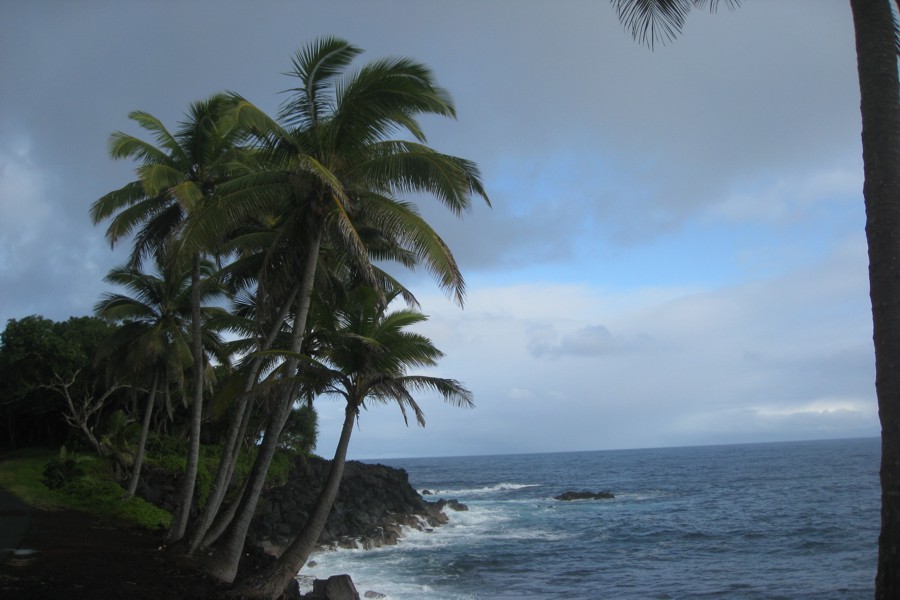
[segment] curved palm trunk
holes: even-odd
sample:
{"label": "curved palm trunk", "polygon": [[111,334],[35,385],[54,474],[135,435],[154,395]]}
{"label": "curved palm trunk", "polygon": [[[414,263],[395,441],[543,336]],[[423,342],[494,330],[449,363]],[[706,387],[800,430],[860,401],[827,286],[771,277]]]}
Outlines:
{"label": "curved palm trunk", "polygon": [[173,422],[175,411],[172,398],[172,388],[167,371],[164,375],[164,397],[166,404],[166,412],[162,421],[163,427],[162,433],[168,434],[169,430],[169,424]]}
{"label": "curved palm trunk", "polygon": [[208,530],[206,535],[198,547],[198,550],[205,551],[216,542],[224,534],[236,515],[246,492],[249,481],[249,477],[244,481],[240,490],[235,500],[227,506],[226,510],[220,510]]}
{"label": "curved palm trunk", "polygon": [[[212,554],[204,560],[202,567],[209,574],[224,582],[231,583],[235,577],[246,537],[265,479],[269,466],[274,455],[280,435],[290,413],[293,397],[289,391],[281,395],[270,417],[242,498],[235,516],[221,540],[216,546]],[[301,350],[311,301],[323,230],[319,227],[311,238],[300,287],[298,307],[295,313],[291,351],[298,354]],[[299,360],[293,359],[288,362],[287,373],[296,374],[299,364]]]}
{"label": "curved palm trunk", "polygon": [[[218,541],[230,525],[236,515],[246,493],[249,482],[251,478],[247,477],[244,481],[239,492],[234,500],[229,504],[225,510],[220,509],[208,528],[206,533],[194,551],[201,550],[206,550]],[[252,411],[249,407],[245,412],[243,420],[241,424],[241,439],[246,430],[250,419]],[[229,480],[233,475],[233,470],[229,475]]]}
{"label": "curved palm trunk", "polygon": [[[233,477],[240,451],[240,445],[249,423],[249,416],[252,411],[249,393],[254,386],[263,362],[263,358],[258,358],[253,361],[226,435],[226,439],[223,444],[223,451],[209,497],[196,526],[190,534],[188,544],[188,554],[193,554],[199,547],[208,545],[217,539],[218,534],[211,540],[206,539]],[[270,348],[296,296],[299,286],[297,286],[284,303],[269,332],[258,349],[264,351]]]}
{"label": "curved palm trunk", "polygon": [[140,476],[145,449],[146,442],[152,417],[159,377],[159,370],[155,369],[150,392],[148,397],[142,424],[142,428],[135,457],[129,484],[126,493],[126,498],[130,498],[134,496]]}
{"label": "curved palm trunk", "polygon": [[246,431],[253,408],[248,396],[245,392],[241,398],[228,430],[227,439],[223,444],[222,455],[210,495],[196,524],[188,535],[188,547],[187,554],[191,555],[199,548],[204,547],[210,543],[205,541],[209,532],[219,513],[223,500],[232,481],[236,465],[240,452],[240,445]]}
{"label": "curved palm trunk", "polygon": [[894,23],[890,2],[886,0],[851,0],[855,31],[861,101],[863,158],[865,171],[864,194],[867,220],[866,229],[869,252],[870,297],[872,306],[876,375],[875,383],[882,429],[882,457],[880,475],[882,491],[881,526],[875,598],[886,600],[900,598],[900,368],[900,223],[900,97]]}
{"label": "curved palm trunk", "polygon": [[306,562],[314,549],[324,528],[338,493],[346,460],[346,456],[357,412],[356,407],[348,403],[345,413],[345,420],[326,483],[319,496],[315,507],[303,529],[281,556],[268,568],[260,574],[244,580],[237,586],[236,593],[243,597],[273,599],[279,597]]}
{"label": "curved palm trunk", "polygon": [[192,343],[194,382],[188,453],[180,497],[180,503],[173,518],[173,523],[167,535],[167,542],[175,542],[184,537],[192,505],[196,482],[199,460],[200,434],[202,418],[205,364],[202,345],[202,339],[200,274],[201,256],[197,252],[193,258],[191,278]]}
{"label": "curved palm trunk", "polygon": [[282,427],[290,410],[290,396],[286,394],[279,401],[270,418],[265,434],[236,512],[220,541],[216,544],[211,555],[205,558],[201,567],[209,574],[224,582],[231,583],[235,578],[249,527],[266,477],[267,471],[275,452]]}

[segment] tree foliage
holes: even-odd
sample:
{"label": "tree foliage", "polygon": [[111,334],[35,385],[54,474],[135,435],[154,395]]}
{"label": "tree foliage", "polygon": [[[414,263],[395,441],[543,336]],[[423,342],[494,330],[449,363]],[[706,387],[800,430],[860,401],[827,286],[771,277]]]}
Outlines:
{"label": "tree foliage", "polygon": [[80,398],[98,388],[106,389],[107,381],[104,366],[95,364],[95,354],[113,329],[107,322],[93,317],[72,317],[66,321],[56,322],[38,315],[33,315],[19,319],[9,319],[0,339],[0,419],[2,419],[3,445],[10,447],[32,444],[55,444],[64,442],[69,434],[64,416],[67,408],[64,394],[51,386],[56,382],[62,381],[67,384],[73,396]]}

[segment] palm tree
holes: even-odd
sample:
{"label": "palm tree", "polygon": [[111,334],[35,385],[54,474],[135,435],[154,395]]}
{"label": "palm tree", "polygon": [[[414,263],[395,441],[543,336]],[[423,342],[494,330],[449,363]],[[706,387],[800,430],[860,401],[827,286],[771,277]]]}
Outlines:
{"label": "palm tree", "polygon": [[415,392],[437,392],[447,401],[457,406],[473,407],[471,394],[459,381],[418,374],[408,374],[409,370],[435,366],[443,355],[427,337],[407,331],[409,327],[426,320],[426,316],[412,309],[403,309],[386,312],[392,296],[385,301],[380,292],[370,288],[360,288],[349,296],[347,306],[336,308],[334,323],[323,334],[324,344],[320,350],[321,360],[305,359],[304,379],[328,383],[318,385],[322,393],[343,397],[345,404],[345,419],[328,477],[314,509],[303,529],[277,561],[264,571],[241,582],[237,589],[238,593],[247,597],[274,598],[281,594],[305,563],[318,541],[338,492],[352,431],[362,408],[378,403],[397,403],[406,421],[408,411],[413,413],[418,424],[424,426],[424,414],[413,396]]}
{"label": "palm tree", "polygon": [[115,159],[132,158],[141,162],[136,170],[138,179],[94,202],[90,210],[94,223],[111,218],[106,234],[112,246],[135,231],[130,266],[138,267],[142,258],[159,250],[162,245],[172,239],[178,239],[177,256],[191,263],[192,314],[191,343],[194,366],[190,443],[180,502],[168,535],[170,541],[178,540],[184,535],[194,493],[198,463],[204,384],[204,360],[200,303],[201,256],[210,243],[197,234],[187,235],[187,225],[197,218],[204,204],[214,197],[218,185],[246,172],[243,150],[236,144],[244,133],[234,124],[231,98],[221,94],[191,105],[187,118],[173,135],[157,118],[143,111],[132,112],[129,117],[154,136],[157,146],[122,132],[113,133],[110,139],[110,154]]}
{"label": "palm tree", "polygon": [[[402,240],[416,262],[424,262],[442,286],[461,303],[465,292],[463,279],[448,247],[405,206],[394,200],[397,193],[422,192],[432,195],[457,214],[469,208],[471,195],[487,198],[476,166],[469,161],[439,153],[427,146],[416,116],[424,114],[454,116],[455,110],[446,92],[436,85],[429,68],[408,59],[387,59],[371,62],[349,75],[345,71],[362,50],[336,38],[323,38],[297,53],[292,74],[301,86],[293,90],[280,115],[283,127],[238,97],[240,121],[253,129],[278,168],[259,175],[256,188],[247,186],[247,178],[213,205],[228,216],[220,220],[240,223],[248,212],[264,212],[274,217],[282,240],[292,248],[290,278],[299,284],[293,313],[292,336],[283,372],[288,376],[296,374],[318,267],[323,249],[333,247],[352,257],[354,265],[370,284],[377,280],[368,249],[355,225],[356,215],[367,209],[374,217],[366,222],[389,234],[387,239]],[[230,583],[234,578],[246,534],[269,465],[292,404],[293,392],[284,392],[271,414],[237,517],[204,565],[212,575]],[[388,138],[396,131],[407,131],[416,141],[399,141]]]}
{"label": "palm tree", "polygon": [[[882,432],[882,457],[880,475],[882,494],[882,513],[875,597],[884,600],[900,598],[900,371],[897,367],[900,362],[900,134],[900,103],[898,57],[900,23],[896,20],[894,8],[900,9],[900,0],[867,0],[850,0],[854,24],[861,103],[863,160],[865,177],[863,191],[866,214],[866,231],[869,253],[869,277],[872,312],[876,378],[875,384]],[[620,18],[636,37],[651,44],[662,37],[671,38],[680,31],[686,15],[695,7],[716,8],[717,0],[612,0]],[[737,0],[726,0],[729,6],[737,6]]]}
{"label": "palm tree", "polygon": [[[138,483],[157,392],[161,386],[167,388],[170,381],[182,382],[185,370],[192,364],[190,337],[191,313],[191,274],[164,251],[155,255],[156,274],[148,274],[125,265],[111,270],[103,281],[125,288],[128,293],[106,293],[94,307],[95,314],[107,320],[121,324],[106,345],[105,353],[120,357],[126,369],[136,380],[149,375],[150,388],[142,421],[142,426],[126,496],[134,496]],[[201,264],[202,275],[201,300],[207,300],[222,293],[212,278],[213,269],[211,264]],[[215,332],[205,327],[203,331],[204,349],[215,354],[220,361],[224,359],[222,341]],[[215,307],[204,307],[200,310],[205,320],[223,310]]]}
{"label": "palm tree", "polygon": [[[232,417],[224,439],[220,462],[205,506],[188,533],[187,553],[192,554],[199,548],[207,548],[217,540],[234,514],[217,515],[232,480],[240,447],[251,418],[252,391],[260,372],[268,372],[276,361],[267,351],[273,346],[286,348],[290,345],[276,342],[277,334],[291,332],[285,320],[298,290],[297,284],[290,281],[290,273],[298,268],[293,262],[296,253],[290,236],[272,228],[271,220],[257,216],[254,220],[255,226],[246,227],[229,243],[237,252],[239,258],[220,271],[220,277],[231,283],[236,312],[229,320],[229,328],[243,337],[233,342],[236,354],[248,357],[234,375],[243,389],[235,399],[231,393],[219,394],[220,404],[232,404]],[[386,213],[375,205],[366,205],[356,214],[355,227],[370,256],[381,261],[393,261],[413,268],[417,261],[417,252],[399,232],[382,231],[377,225]],[[337,293],[357,277],[353,258],[343,251],[339,239],[333,245],[325,244],[320,260],[327,268],[318,268],[317,294],[323,294],[323,288]],[[443,244],[437,234],[420,217],[414,207],[402,202],[388,202],[387,206],[403,220],[416,225],[416,230],[433,243]],[[407,303],[417,304],[413,294],[380,268],[370,266],[380,289],[401,295]],[[234,391],[237,385],[228,385],[225,390]],[[288,299],[277,300],[285,293]],[[285,288],[285,283],[294,287]]]}
{"label": "palm tree", "polygon": [[251,392],[257,384],[260,373],[270,371],[276,359],[264,354],[275,343],[278,336],[284,334],[287,312],[292,305],[292,298],[296,296],[296,285],[281,304],[281,310],[273,319],[257,315],[257,307],[267,308],[273,304],[273,299],[262,286],[258,286],[254,294],[243,294],[237,289],[234,294],[235,313],[227,317],[227,327],[231,332],[243,336],[229,343],[232,353],[244,357],[239,363],[230,380],[223,385],[214,399],[217,406],[230,406],[231,417],[222,441],[221,456],[207,500],[199,516],[192,525],[187,535],[186,554],[192,554],[199,548],[206,548],[216,541],[234,516],[234,510],[219,516],[219,511],[233,479],[242,444],[245,440],[253,413],[254,396]]}
{"label": "palm tree", "polygon": [[869,253],[869,275],[873,322],[876,375],[876,392],[882,429],[882,458],[880,474],[882,493],[882,516],[875,598],[891,599],[900,597],[900,373],[897,368],[900,357],[900,271],[897,259],[900,254],[900,100],[897,63],[897,24],[888,0],[851,0],[855,28],[862,117],[862,143],[865,177],[863,190],[866,210],[866,230]]}

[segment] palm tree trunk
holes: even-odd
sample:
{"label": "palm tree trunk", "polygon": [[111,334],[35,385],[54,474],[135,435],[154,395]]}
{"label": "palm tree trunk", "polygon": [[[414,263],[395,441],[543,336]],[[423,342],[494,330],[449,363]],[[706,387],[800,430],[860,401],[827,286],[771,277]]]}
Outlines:
{"label": "palm tree trunk", "polygon": [[215,546],[211,555],[204,559],[201,568],[212,576],[224,582],[231,583],[236,575],[247,533],[259,499],[269,466],[274,455],[283,424],[290,410],[291,398],[289,394],[283,394],[271,416],[255,461],[236,512],[223,536]]}
{"label": "palm tree trunk", "polygon": [[213,485],[211,489],[209,498],[188,537],[188,547],[187,554],[191,555],[199,548],[204,546],[207,535],[218,514],[228,489],[231,484],[237,461],[239,457],[241,440],[245,434],[250,415],[253,409],[249,395],[245,392],[240,398],[228,430],[227,438],[223,444],[222,453]]}
{"label": "palm tree trunk", "polygon": [[865,172],[864,193],[866,212],[866,230],[869,252],[870,297],[872,306],[876,377],[875,385],[882,431],[882,455],[880,475],[882,494],[881,524],[875,598],[884,600],[900,598],[900,367],[900,229],[900,97],[894,23],[890,0],[851,0],[855,31],[861,101],[863,159]]}
{"label": "palm tree trunk", "polygon": [[234,501],[228,505],[225,510],[220,510],[197,549],[203,552],[217,542],[231,524],[245,496],[250,478],[249,477],[244,480],[241,488]]}
{"label": "palm tree trunk", "polygon": [[152,417],[159,377],[159,370],[155,368],[151,388],[148,397],[142,424],[142,428],[135,457],[129,484],[126,493],[126,498],[130,498],[134,496],[140,476],[144,454],[146,442]]}
{"label": "palm tree trunk", "polygon": [[261,573],[242,581],[236,588],[236,594],[242,597],[272,599],[279,597],[306,562],[321,536],[338,493],[343,473],[348,448],[358,410],[355,405],[348,403],[345,413],[345,420],[326,483],[319,495],[315,508],[302,530],[285,551],[273,564]]}
{"label": "palm tree trunk", "polygon": [[[247,532],[255,510],[269,466],[274,455],[280,435],[290,413],[293,397],[290,392],[284,392],[280,397],[270,417],[248,480],[248,484],[236,514],[223,538],[216,546],[212,554],[203,561],[202,567],[208,574],[230,584],[236,575]],[[301,282],[298,303],[295,314],[291,352],[300,353],[310,306],[323,231],[320,225],[311,237]],[[291,359],[288,363],[287,373],[295,375],[299,365],[299,360]]]}
{"label": "palm tree trunk", "polygon": [[172,406],[171,395],[171,390],[168,371],[164,369],[163,376],[163,398],[165,403],[164,412],[161,419],[157,415],[156,426],[157,433],[167,433],[168,429],[166,424],[173,419],[174,413],[174,407]]}
{"label": "palm tree trunk", "polygon": [[180,503],[173,518],[173,522],[166,539],[170,543],[180,540],[185,534],[192,505],[199,462],[200,433],[202,420],[205,363],[202,344],[201,301],[200,276],[201,258],[199,253],[194,253],[191,277],[192,294],[191,292],[193,369],[194,383],[188,454],[180,497]]}
{"label": "palm tree trunk", "polygon": [[[192,554],[202,545],[206,544],[206,536],[220,508],[233,476],[240,450],[240,445],[249,422],[249,414],[252,410],[249,393],[254,386],[264,360],[260,357],[253,360],[245,383],[223,443],[223,451],[209,497],[196,526],[189,536],[188,554]],[[280,330],[299,288],[298,284],[283,305],[265,339],[261,341],[258,351],[264,351],[270,348]]]}

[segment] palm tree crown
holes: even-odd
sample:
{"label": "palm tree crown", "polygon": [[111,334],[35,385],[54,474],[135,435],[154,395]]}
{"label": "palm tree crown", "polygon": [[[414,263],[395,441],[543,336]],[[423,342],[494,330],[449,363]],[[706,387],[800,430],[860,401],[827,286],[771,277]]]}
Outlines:
{"label": "palm tree crown", "polygon": [[418,424],[425,426],[424,414],[414,398],[413,392],[436,391],[446,400],[458,406],[473,407],[471,393],[455,380],[408,373],[409,369],[421,369],[435,366],[443,354],[427,337],[406,329],[428,319],[424,314],[409,308],[387,311],[388,305],[379,299],[375,291],[369,288],[362,288],[351,294],[346,306],[335,311],[335,323],[319,352],[321,364],[327,364],[323,372],[329,375],[332,382],[322,392],[343,396],[351,408],[364,408],[367,401],[380,403],[397,402],[406,421],[408,409],[412,411]]}

